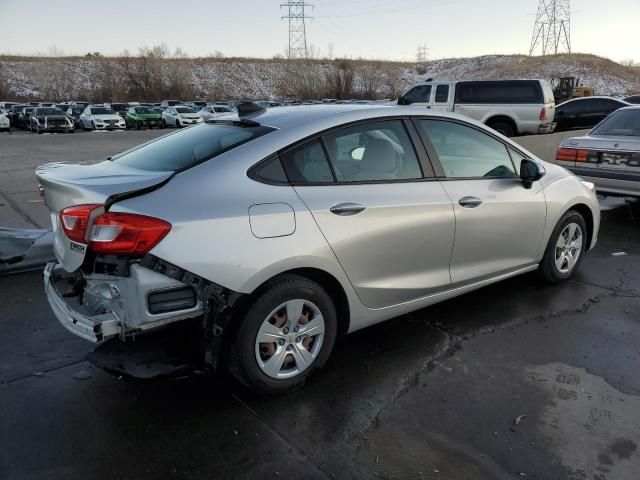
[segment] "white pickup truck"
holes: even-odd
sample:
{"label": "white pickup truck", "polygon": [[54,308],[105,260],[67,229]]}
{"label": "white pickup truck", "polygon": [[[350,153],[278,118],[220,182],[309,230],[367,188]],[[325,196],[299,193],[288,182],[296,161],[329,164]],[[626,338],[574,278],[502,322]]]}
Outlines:
{"label": "white pickup truck", "polygon": [[531,80],[468,81],[427,81],[419,83],[398,98],[398,105],[409,105],[434,110],[452,111],[462,114],[481,122],[508,137],[518,135],[551,133],[554,129],[555,102],[552,89],[546,80],[533,79]]}

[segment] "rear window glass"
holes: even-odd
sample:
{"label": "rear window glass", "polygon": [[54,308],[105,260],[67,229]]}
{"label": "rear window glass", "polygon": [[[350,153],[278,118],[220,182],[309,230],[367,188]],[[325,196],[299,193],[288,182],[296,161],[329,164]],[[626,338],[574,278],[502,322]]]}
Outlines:
{"label": "rear window glass", "polygon": [[590,133],[593,135],[604,135],[627,136],[640,136],[640,110],[634,109],[616,111],[606,119],[596,128]]}
{"label": "rear window glass", "polygon": [[470,103],[487,104],[492,103],[501,104],[532,103],[544,103],[541,88],[539,82],[529,81],[504,81],[500,82],[460,82],[456,88],[456,103]]}
{"label": "rear window glass", "polygon": [[150,171],[174,171],[186,169],[250,141],[272,131],[272,127],[258,126],[252,127],[218,124],[201,124],[158,139],[127,152],[113,159],[114,162],[140,169]]}

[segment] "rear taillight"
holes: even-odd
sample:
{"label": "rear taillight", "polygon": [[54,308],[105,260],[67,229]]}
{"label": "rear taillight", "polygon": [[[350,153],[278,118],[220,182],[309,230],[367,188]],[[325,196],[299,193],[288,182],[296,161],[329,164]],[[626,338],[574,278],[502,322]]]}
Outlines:
{"label": "rear taillight", "polygon": [[108,212],[95,218],[91,232],[89,249],[97,253],[102,253],[126,255],[142,255],[148,252],[164,238],[172,227],[168,222],[155,218],[136,214]]}
{"label": "rear taillight", "polygon": [[104,253],[124,255],[142,255],[148,252],[164,238],[171,228],[171,224],[161,219],[136,214],[112,212],[107,212],[97,216],[94,220],[89,235],[87,232],[92,212],[104,205],[96,204],[74,206],[63,209],[60,213],[61,225],[66,235],[70,240],[89,245],[89,249],[97,253]]}
{"label": "rear taillight", "polygon": [[81,243],[86,243],[86,235],[91,213],[96,209],[103,206],[99,204],[86,204],[84,205],[78,205],[65,208],[60,213],[60,218],[62,227],[67,237],[71,240]]}
{"label": "rear taillight", "polygon": [[588,162],[588,157],[589,151],[584,149],[578,149],[562,147],[558,147],[556,154],[556,160],[562,161],[583,162]]}
{"label": "rear taillight", "polygon": [[539,118],[541,122],[546,120],[546,107],[543,107],[540,112]]}

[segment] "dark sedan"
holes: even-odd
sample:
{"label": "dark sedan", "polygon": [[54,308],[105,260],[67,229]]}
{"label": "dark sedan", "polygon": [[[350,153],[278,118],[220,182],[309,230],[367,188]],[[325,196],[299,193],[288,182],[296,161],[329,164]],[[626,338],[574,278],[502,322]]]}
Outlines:
{"label": "dark sedan", "polygon": [[11,127],[18,127],[18,120],[19,116],[23,109],[24,109],[30,106],[27,104],[20,104],[16,105],[13,105],[9,110],[7,115],[9,119]]}
{"label": "dark sedan", "polygon": [[29,106],[24,108],[19,112],[17,120],[17,126],[21,129],[26,130],[30,130],[31,126],[30,117],[35,107]]}
{"label": "dark sedan", "polygon": [[84,107],[80,105],[74,106],[69,106],[65,112],[67,116],[73,119],[74,126],[75,130],[81,128],[80,117],[84,110]]}
{"label": "dark sedan", "polygon": [[73,133],[75,129],[73,121],[60,109],[53,107],[36,107],[30,117],[31,131],[39,134],[46,132],[68,132]]}
{"label": "dark sedan", "polygon": [[586,129],[594,127],[603,120],[610,114],[620,108],[631,105],[627,101],[605,96],[593,96],[572,99],[562,103],[556,107],[554,120],[556,124],[555,132],[577,129]]}
{"label": "dark sedan", "polygon": [[614,112],[595,128],[582,137],[574,137],[563,140],[556,153],[556,163],[560,164],[586,180],[595,183],[598,192],[609,195],[640,197],[640,106],[632,106],[620,109]]}

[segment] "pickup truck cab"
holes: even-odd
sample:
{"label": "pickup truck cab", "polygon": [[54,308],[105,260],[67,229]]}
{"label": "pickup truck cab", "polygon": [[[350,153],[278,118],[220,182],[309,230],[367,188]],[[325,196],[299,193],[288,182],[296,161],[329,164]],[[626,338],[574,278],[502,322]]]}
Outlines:
{"label": "pickup truck cab", "polygon": [[427,81],[419,83],[398,98],[398,105],[409,105],[430,110],[456,112],[481,122],[508,137],[519,135],[551,133],[554,129],[555,101],[551,87],[546,80],[532,79],[534,80],[468,81]]}

